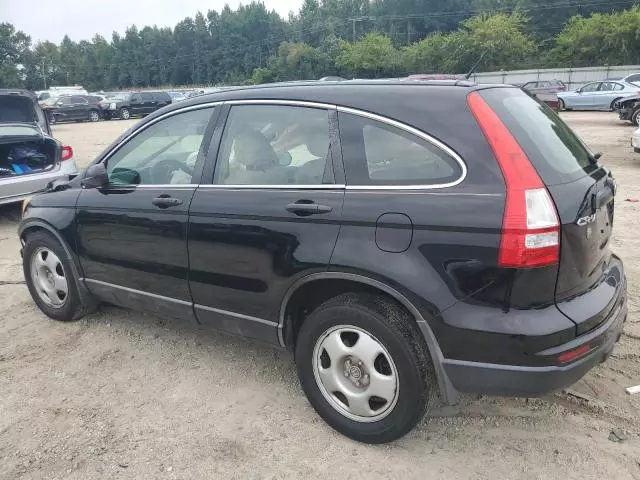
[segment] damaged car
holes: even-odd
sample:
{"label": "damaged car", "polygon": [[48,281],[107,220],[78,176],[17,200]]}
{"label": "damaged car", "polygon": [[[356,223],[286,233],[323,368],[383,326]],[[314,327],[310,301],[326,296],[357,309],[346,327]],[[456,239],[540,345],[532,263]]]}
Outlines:
{"label": "damaged car", "polygon": [[640,127],[640,95],[632,95],[619,100],[614,106],[615,110],[618,112],[620,120],[630,122]]}
{"label": "damaged car", "polygon": [[0,90],[0,204],[19,202],[35,193],[45,190],[50,183],[62,177],[70,178],[78,173],[71,147],[63,145],[52,137],[47,119],[32,93],[22,90]]}

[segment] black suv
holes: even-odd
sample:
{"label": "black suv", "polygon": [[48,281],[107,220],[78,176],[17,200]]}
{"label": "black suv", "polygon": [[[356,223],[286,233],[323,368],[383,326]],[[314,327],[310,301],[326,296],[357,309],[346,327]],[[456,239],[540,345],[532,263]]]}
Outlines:
{"label": "black suv", "polygon": [[102,112],[103,116],[108,119],[115,118],[126,120],[134,116],[144,116],[152,113],[159,109],[172,103],[171,96],[166,92],[130,92],[126,93],[121,93],[113,95],[101,102]]}
{"label": "black suv", "polygon": [[44,110],[49,118],[50,123],[54,123],[68,121],[87,121],[98,122],[102,117],[99,103],[102,99],[101,97],[88,95],[66,95],[55,98],[52,98],[50,102],[45,102]]}
{"label": "black suv", "polygon": [[463,81],[419,82],[349,82],[301,83],[229,90],[180,102],[150,116],[118,139],[77,179],[27,203],[19,233],[23,243],[24,272],[32,297],[43,312],[56,320],[75,320],[104,302],[175,317],[293,350],[302,387],[318,413],[334,428],[355,439],[376,444],[403,436],[420,420],[437,392],[445,402],[454,403],[459,392],[537,396],[570,385],[608,356],[619,337],[627,313],[625,276],[621,260],[609,251],[616,185],[611,175],[554,112],[516,87],[477,85]]}

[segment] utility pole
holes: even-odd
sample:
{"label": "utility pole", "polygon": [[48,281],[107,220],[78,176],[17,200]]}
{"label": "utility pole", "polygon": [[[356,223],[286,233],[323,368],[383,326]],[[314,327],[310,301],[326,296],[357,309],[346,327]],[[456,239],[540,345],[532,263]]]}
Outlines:
{"label": "utility pole", "polygon": [[44,84],[44,88],[46,91],[47,87],[47,80],[46,76],[45,63],[44,59],[42,59],[42,72]]}
{"label": "utility pole", "polygon": [[352,39],[355,44],[356,38],[356,18],[352,18]]}

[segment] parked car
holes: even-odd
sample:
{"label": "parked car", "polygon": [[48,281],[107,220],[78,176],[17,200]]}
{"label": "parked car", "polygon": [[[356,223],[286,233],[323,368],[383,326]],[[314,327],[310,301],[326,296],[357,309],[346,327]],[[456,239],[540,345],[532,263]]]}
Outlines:
{"label": "parked car", "polygon": [[521,88],[533,95],[537,95],[541,94],[545,95],[556,94],[567,91],[567,87],[562,81],[558,80],[541,80],[529,82],[524,84]]}
{"label": "parked car", "polygon": [[37,92],[37,97],[39,102],[42,102],[51,98],[57,98],[64,95],[88,95],[87,90],[80,86],[58,86],[56,87],[51,87],[47,90]]}
{"label": "parked car", "polygon": [[622,261],[610,251],[616,186],[611,174],[556,114],[518,88],[457,81],[315,82],[227,90],[171,105],[145,118],[107,149],[65,190],[37,196],[27,202],[19,232],[23,245],[24,275],[34,301],[45,314],[57,320],[78,319],[102,301],[174,317],[293,350],[301,385],[314,408],[332,427],[356,440],[373,443],[388,442],[405,434],[417,423],[438,393],[446,403],[455,403],[459,392],[525,396],[541,395],[571,385],[608,356],[619,337],[627,313],[625,276]]}
{"label": "parked car", "polygon": [[561,110],[613,110],[616,102],[622,98],[639,92],[639,87],[629,83],[609,81],[589,83],[573,92],[561,92],[557,94]]}
{"label": "parked car", "polygon": [[633,84],[637,86],[640,86],[640,73],[634,73],[624,77],[614,78],[607,79],[610,81],[619,81]]}
{"label": "parked car", "polygon": [[44,101],[43,108],[52,124],[60,122],[71,121],[90,121],[95,122],[99,121],[102,117],[100,102],[103,100],[103,97],[94,95],[65,95],[55,98],[53,96],[51,101]]}
{"label": "parked car", "polygon": [[167,92],[171,98],[172,102],[176,102],[184,100],[187,98],[187,94],[184,92]]}
{"label": "parked car", "polygon": [[103,108],[102,113],[105,118],[118,118],[126,120],[134,116],[144,116],[172,103],[170,95],[166,92],[123,92],[115,95],[109,99],[109,103],[103,102]]}
{"label": "parked car", "polygon": [[622,120],[630,122],[640,127],[640,94],[635,94],[621,99],[615,103],[614,108],[618,111],[619,117]]}
{"label": "parked car", "polygon": [[38,104],[37,99],[32,93],[24,90],[16,90],[0,89],[0,204],[19,202],[30,195],[42,190],[51,182],[62,177],[77,174],[72,148],[63,145],[52,137],[47,118]]}

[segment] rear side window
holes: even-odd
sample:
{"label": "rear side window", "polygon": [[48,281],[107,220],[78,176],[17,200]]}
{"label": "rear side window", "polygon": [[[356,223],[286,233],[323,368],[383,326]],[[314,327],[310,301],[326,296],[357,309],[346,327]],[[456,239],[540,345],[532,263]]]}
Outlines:
{"label": "rear side window", "polygon": [[479,93],[501,119],[518,142],[538,172],[545,184],[550,185],[572,182],[598,168],[590,160],[590,153],[582,142],[551,108],[514,88],[493,88],[479,91]]}
{"label": "rear side window", "polygon": [[442,185],[454,182],[462,176],[462,168],[459,162],[450,154],[438,146],[408,131],[383,122],[348,113],[340,112],[339,118],[341,141],[346,170],[348,185],[374,186],[379,185]]}

